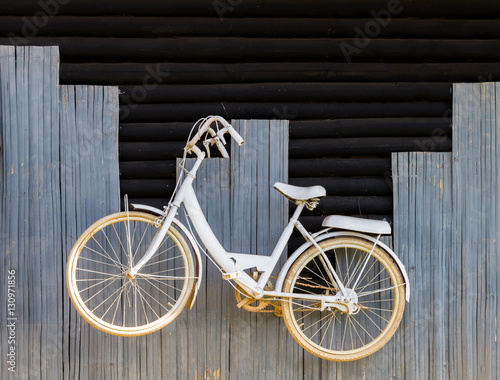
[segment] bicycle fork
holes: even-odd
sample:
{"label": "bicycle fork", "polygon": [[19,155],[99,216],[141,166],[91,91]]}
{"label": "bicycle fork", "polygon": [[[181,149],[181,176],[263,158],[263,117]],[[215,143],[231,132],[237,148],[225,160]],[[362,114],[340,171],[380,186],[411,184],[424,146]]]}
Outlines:
{"label": "bicycle fork", "polygon": [[127,272],[127,277],[134,278],[135,276],[141,269],[151,258],[159,248],[171,224],[175,217],[180,206],[184,200],[184,195],[187,189],[192,186],[193,181],[196,177],[196,173],[205,156],[205,152],[199,152],[197,159],[195,163],[189,172],[187,172],[187,177],[183,182],[178,192],[173,201],[170,205],[164,221],[162,222],[161,227],[157,232],[143,257]]}

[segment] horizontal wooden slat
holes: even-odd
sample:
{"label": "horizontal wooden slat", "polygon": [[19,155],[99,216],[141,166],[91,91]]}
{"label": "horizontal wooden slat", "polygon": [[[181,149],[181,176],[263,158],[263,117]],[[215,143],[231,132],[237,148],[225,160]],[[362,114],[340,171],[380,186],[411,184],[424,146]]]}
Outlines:
{"label": "horizontal wooden slat", "polygon": [[121,179],[120,184],[120,191],[122,195],[126,194],[130,197],[147,197],[158,198],[170,196],[174,189],[176,184],[175,179]]}
{"label": "horizontal wooden slat", "polygon": [[[291,184],[297,178],[303,178],[307,175],[309,181],[316,181],[315,177],[319,177],[318,181],[328,180],[329,177],[343,177],[360,176],[383,177],[385,181],[390,181],[390,171],[391,167],[389,158],[361,158],[349,159],[293,159],[289,160],[290,167],[289,172]],[[163,179],[175,176],[175,162],[173,159],[165,161],[120,161],[120,174],[122,179]]]}
{"label": "horizontal wooden slat", "polygon": [[322,199],[321,199],[317,207],[312,211],[305,212],[303,216],[312,215],[339,214],[352,214],[357,212],[362,215],[365,214],[390,214],[392,211],[392,196],[328,196]]}
{"label": "horizontal wooden slat", "polygon": [[[254,18],[250,17],[238,18],[198,17],[144,17],[104,16],[96,17],[74,16],[59,16],[51,18],[37,29],[37,36],[52,36],[137,37],[199,36],[290,37],[310,38],[315,37],[354,37],[359,29],[364,30],[369,25],[373,24],[374,18]],[[478,38],[491,39],[500,34],[500,22],[496,20],[457,20],[435,19],[393,19],[379,31],[377,37],[418,38]],[[24,19],[14,16],[0,16],[0,34],[5,35],[12,33],[22,35],[33,21],[28,16]]]}
{"label": "horizontal wooden slat", "polygon": [[430,137],[405,137],[359,138],[327,139],[314,139],[290,140],[290,158],[296,158],[330,157],[341,156],[353,156],[386,155],[392,152],[411,151],[451,151],[451,139],[447,136],[440,136],[436,138]]}
{"label": "horizontal wooden slat", "polygon": [[[290,179],[289,183],[298,186],[307,186],[320,185],[326,188],[328,196],[338,196],[369,195],[369,196],[380,195],[386,196],[392,194],[392,182],[383,178],[322,178],[320,179],[300,178]],[[126,179],[122,177],[120,184],[122,194],[127,194],[132,197],[138,196],[143,197],[161,198],[171,194],[175,186],[175,181],[172,179]]]}
{"label": "horizontal wooden slat", "polygon": [[363,117],[371,118],[382,117],[442,117],[449,114],[451,103],[447,102],[410,102],[388,103],[231,103],[222,103],[141,104],[128,106],[122,105],[120,109],[123,122],[151,122],[174,121],[193,121],[211,114],[221,115],[228,119],[284,119],[288,120]]}
{"label": "horizontal wooden slat", "polygon": [[[451,139],[445,135],[437,138],[429,137],[395,137],[373,138],[315,139],[290,140],[290,158],[312,158],[346,156],[369,156],[386,155],[396,151],[451,151]],[[166,160],[181,156],[185,141],[161,141],[159,142],[124,142],[120,144],[120,161],[139,161]]]}
{"label": "horizontal wooden slat", "polygon": [[175,160],[166,161],[120,161],[120,179],[143,179],[174,178],[176,171]]}
{"label": "horizontal wooden slat", "polygon": [[129,84],[141,86],[154,83],[163,84],[185,84],[275,82],[417,82],[422,81],[439,82],[492,81],[500,79],[500,64],[492,62],[423,63],[388,63],[306,62],[269,62],[247,63],[178,63],[174,62],[164,63],[159,62],[137,63],[74,63],[62,62],[60,70],[61,83],[90,83],[124,85]]}
{"label": "horizontal wooden slat", "polygon": [[326,189],[327,195],[332,196],[372,195],[392,195],[392,182],[390,178],[386,178],[380,177],[382,178],[290,178],[289,182],[291,185],[302,186],[308,186],[321,185]]}
{"label": "horizontal wooden slat", "polygon": [[[412,136],[436,136],[451,135],[451,123],[446,117],[427,118],[381,118],[347,119],[307,120],[302,121],[292,120],[290,124],[290,139],[323,138],[370,137],[393,136],[397,137]],[[186,141],[194,123],[188,122],[186,123],[121,123],[120,128],[120,142],[155,141]]]}
{"label": "horizontal wooden slat", "polygon": [[295,159],[291,158],[289,161],[289,177],[314,177],[353,176],[383,176],[390,177],[391,161],[389,156],[382,158],[344,158],[322,159],[317,158],[301,159]]}
{"label": "horizontal wooden slat", "polygon": [[343,102],[367,102],[374,101],[378,102],[391,101],[451,101],[451,83],[427,83],[284,83],[250,84],[193,85],[163,85],[153,86],[149,89],[132,86],[121,86],[121,102],[128,105],[131,101],[135,103],[204,102],[222,101],[231,102],[316,102],[330,101]]}
{"label": "horizontal wooden slat", "polygon": [[291,121],[290,126],[290,139],[320,138],[331,137],[363,137],[396,136],[400,137],[409,136],[434,136],[451,135],[451,120],[445,115],[444,117],[410,118],[383,118],[347,119]]}
{"label": "horizontal wooden slat", "polygon": [[[171,0],[166,7],[164,0],[144,0],[140,2],[132,0],[108,0],[104,2],[97,0],[71,0],[51,3],[55,12],[61,15],[80,15],[84,16],[109,15],[156,16],[236,17],[372,17],[370,12],[388,9],[388,0],[353,1],[347,0],[340,0],[333,3],[328,0],[312,0],[306,3],[300,0],[280,0],[264,4],[259,0],[251,0],[215,3],[199,0]],[[417,2],[406,0],[401,0],[390,5],[398,12],[397,17],[426,17],[471,18],[500,17],[500,4],[494,0],[476,0],[473,7],[469,0],[443,0],[438,3],[430,0],[421,0]],[[31,0],[5,0],[0,5],[0,14],[13,15],[32,15],[40,10],[40,4]]]}
{"label": "horizontal wooden slat", "polygon": [[[155,38],[105,38],[83,37],[34,37],[15,40],[17,44],[42,46],[56,43],[60,48],[61,60],[139,60],[143,61],[168,60],[187,60],[205,62],[214,62],[228,60],[261,60],[265,61],[282,60],[321,60],[347,62],[356,61],[361,59],[365,61],[382,59],[386,60],[411,60],[417,62],[428,60],[450,62],[465,60],[471,61],[500,60],[500,40],[416,39],[371,39],[368,44],[358,46],[353,38],[336,39],[274,38],[201,37]],[[0,44],[13,43],[11,38],[0,37]]]}
{"label": "horizontal wooden slat", "polygon": [[144,142],[134,143],[124,142],[119,144],[119,149],[120,161],[140,161],[163,160],[172,160],[176,157],[182,156],[182,151],[186,143],[178,141],[163,141],[161,142]]}
{"label": "horizontal wooden slat", "polygon": [[[327,215],[314,216],[308,215],[304,215],[300,217],[300,221],[308,231],[319,231],[322,227],[322,223],[324,219]],[[364,214],[360,217],[359,213],[354,213],[347,216],[377,220],[384,220],[388,222],[392,225],[392,218],[393,218],[392,214],[382,215],[376,215]],[[304,239],[298,231],[293,233],[295,236],[299,236],[303,243]]]}
{"label": "horizontal wooden slat", "polygon": [[120,125],[119,134],[120,142],[156,141],[186,141],[193,126],[192,121],[187,123],[121,123]]}

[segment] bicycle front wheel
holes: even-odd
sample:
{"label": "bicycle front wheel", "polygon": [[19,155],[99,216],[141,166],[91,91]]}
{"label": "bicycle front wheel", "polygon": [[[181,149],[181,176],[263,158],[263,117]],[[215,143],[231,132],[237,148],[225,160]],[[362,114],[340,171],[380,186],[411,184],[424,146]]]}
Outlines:
{"label": "bicycle front wheel", "polygon": [[139,212],[120,212],[100,219],[87,229],[75,244],[68,258],[66,277],[67,287],[73,304],[82,317],[93,326],[110,334],[124,336],[136,336],[151,333],[170,323],[183,309],[190,297],[195,281],[193,257],[189,246],[175,225],[171,225],[156,253],[133,278],[127,275],[129,270],[142,258],[158,230],[156,216]]}
{"label": "bicycle front wheel", "polygon": [[[339,361],[352,361],[368,356],[382,347],[393,335],[401,321],[405,304],[405,293],[404,284],[399,270],[390,257],[379,246],[375,247],[371,256],[369,254],[373,247],[373,243],[364,239],[352,237],[336,237],[319,243],[343,284],[356,298],[357,312],[351,313],[345,309],[322,303],[316,300],[288,299],[282,301],[282,310],[285,323],[292,336],[304,349],[317,356],[328,360]],[[323,255],[313,246],[304,252],[291,267],[285,279],[282,291],[289,293],[324,295],[336,295],[339,289],[328,269]]]}

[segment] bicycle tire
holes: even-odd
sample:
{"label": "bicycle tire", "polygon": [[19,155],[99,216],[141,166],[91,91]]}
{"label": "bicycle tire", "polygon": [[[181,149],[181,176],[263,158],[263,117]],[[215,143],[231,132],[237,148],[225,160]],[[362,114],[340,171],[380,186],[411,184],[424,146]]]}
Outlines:
{"label": "bicycle tire", "polygon": [[75,308],[86,321],[98,329],[110,334],[122,336],[139,336],[159,330],[176,318],[186,305],[192,292],[195,281],[194,263],[190,246],[175,225],[171,225],[165,237],[156,253],[134,278],[127,277],[127,272],[145,253],[152,239],[158,230],[157,217],[147,213],[137,212],[120,212],[105,217],[97,221],[86,230],[74,245],[68,258],[66,273],[66,282],[70,298]]}
{"label": "bicycle tire", "polygon": [[[290,298],[282,301],[282,310],[285,323],[293,338],[305,349],[314,355],[332,361],[350,361],[360,359],[374,353],[386,344],[394,334],[402,318],[405,304],[405,288],[400,271],[390,257],[379,246],[375,247],[357,285],[356,281],[374,244],[370,241],[355,237],[335,237],[319,243],[346,288],[356,285],[354,289],[358,298],[359,312],[354,315],[333,306],[324,308],[322,312],[320,302]],[[325,263],[318,249],[314,245],[299,256],[286,274],[282,292],[291,293],[328,294],[333,295],[340,290],[328,275]]]}

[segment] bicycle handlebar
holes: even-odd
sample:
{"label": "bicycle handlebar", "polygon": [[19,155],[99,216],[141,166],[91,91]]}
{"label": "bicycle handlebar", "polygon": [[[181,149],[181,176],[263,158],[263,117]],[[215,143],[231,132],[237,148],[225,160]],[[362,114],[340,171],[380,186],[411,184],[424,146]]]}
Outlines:
{"label": "bicycle handlebar", "polygon": [[[219,116],[209,116],[203,123],[199,128],[196,134],[187,144],[185,148],[187,152],[190,152],[198,141],[202,138],[202,137],[207,131],[212,137],[212,139],[215,143],[224,158],[229,157],[226,150],[224,146],[226,142],[223,136],[227,131],[231,135],[237,144],[241,146],[244,142],[243,138],[239,134],[225,119]],[[220,122],[224,127],[216,133],[210,126],[214,122]]]}

